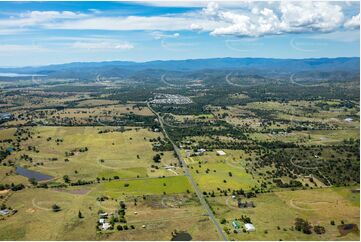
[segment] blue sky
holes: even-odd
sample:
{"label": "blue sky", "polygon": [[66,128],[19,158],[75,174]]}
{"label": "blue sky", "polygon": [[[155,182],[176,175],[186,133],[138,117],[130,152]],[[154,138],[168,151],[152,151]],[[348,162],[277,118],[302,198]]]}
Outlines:
{"label": "blue sky", "polygon": [[359,2],[309,2],[259,2],[243,1],[217,2],[205,1],[193,2],[181,1],[122,2],[0,2],[0,66],[31,66],[69,62],[123,60],[138,61],[222,57],[306,58],[359,56],[360,51]]}

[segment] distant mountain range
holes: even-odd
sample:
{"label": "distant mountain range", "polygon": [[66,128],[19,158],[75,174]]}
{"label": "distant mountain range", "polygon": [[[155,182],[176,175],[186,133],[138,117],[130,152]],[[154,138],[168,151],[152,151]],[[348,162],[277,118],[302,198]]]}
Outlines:
{"label": "distant mountain range", "polygon": [[70,78],[68,77],[84,78],[93,77],[97,75],[119,77],[125,77],[133,75],[139,72],[158,71],[190,72],[204,70],[224,70],[247,71],[248,73],[267,72],[279,73],[306,72],[332,72],[336,71],[359,73],[360,62],[360,58],[356,57],[341,57],[339,58],[326,58],[304,59],[283,59],[261,58],[223,58],[201,59],[175,60],[142,62],[118,61],[96,62],[77,62],[65,64],[50,65],[37,67],[0,68],[0,73],[8,73],[46,75],[52,77],[59,77]]}

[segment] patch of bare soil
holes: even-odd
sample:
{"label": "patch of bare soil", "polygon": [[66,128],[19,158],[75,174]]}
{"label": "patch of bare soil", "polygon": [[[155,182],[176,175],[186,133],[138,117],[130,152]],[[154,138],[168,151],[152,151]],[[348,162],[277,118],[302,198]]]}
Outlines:
{"label": "patch of bare soil", "polygon": [[33,208],[29,208],[25,211],[28,213],[34,213],[35,211],[35,209]]}
{"label": "patch of bare soil", "polygon": [[55,190],[59,192],[64,192],[77,195],[84,195],[91,191],[90,189],[82,189],[70,190],[60,189]]}
{"label": "patch of bare soil", "polygon": [[5,190],[0,191],[0,195],[6,194],[10,191],[7,189]]}

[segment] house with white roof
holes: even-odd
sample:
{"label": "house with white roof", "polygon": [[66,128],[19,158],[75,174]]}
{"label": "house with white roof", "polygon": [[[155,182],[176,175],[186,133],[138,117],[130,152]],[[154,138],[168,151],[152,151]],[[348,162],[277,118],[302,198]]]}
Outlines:
{"label": "house with white roof", "polygon": [[108,230],[110,227],[111,229],[111,227],[110,223],[106,222],[102,224],[101,229],[104,230]]}

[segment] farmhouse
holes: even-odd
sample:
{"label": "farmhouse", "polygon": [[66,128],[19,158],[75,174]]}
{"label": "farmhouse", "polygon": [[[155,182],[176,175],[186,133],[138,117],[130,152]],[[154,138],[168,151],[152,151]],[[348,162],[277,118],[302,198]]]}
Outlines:
{"label": "farmhouse", "polygon": [[245,223],[244,227],[245,225],[245,229],[247,232],[251,232],[255,231],[255,228],[253,224],[249,223]]}
{"label": "farmhouse", "polygon": [[216,154],[219,156],[223,156],[227,154],[223,151],[222,150],[218,150],[217,152],[216,150]]}

